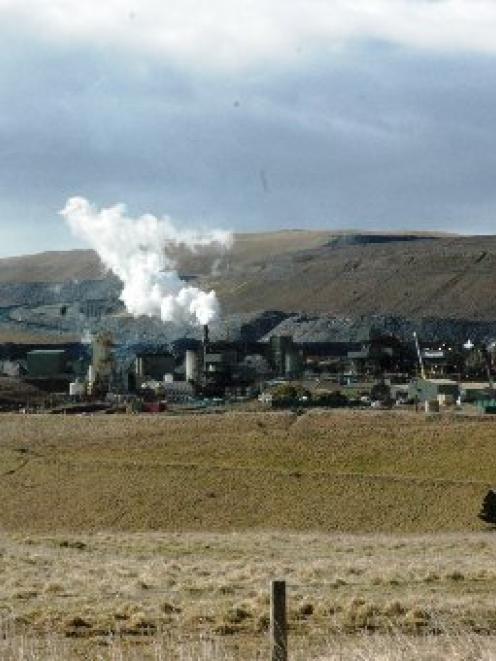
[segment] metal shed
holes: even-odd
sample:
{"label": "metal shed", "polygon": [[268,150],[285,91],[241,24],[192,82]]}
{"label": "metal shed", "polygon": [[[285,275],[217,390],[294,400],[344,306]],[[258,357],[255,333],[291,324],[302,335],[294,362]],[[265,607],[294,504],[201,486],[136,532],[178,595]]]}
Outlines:
{"label": "metal shed", "polygon": [[432,401],[440,401],[441,398],[457,400],[459,393],[459,387],[457,382],[449,379],[428,379],[416,378],[411,381],[409,385],[408,392],[409,399],[421,402]]}
{"label": "metal shed", "polygon": [[34,350],[27,353],[27,367],[28,375],[32,377],[37,377],[46,378],[53,377],[64,374],[67,370],[67,358],[65,350],[60,350]]}

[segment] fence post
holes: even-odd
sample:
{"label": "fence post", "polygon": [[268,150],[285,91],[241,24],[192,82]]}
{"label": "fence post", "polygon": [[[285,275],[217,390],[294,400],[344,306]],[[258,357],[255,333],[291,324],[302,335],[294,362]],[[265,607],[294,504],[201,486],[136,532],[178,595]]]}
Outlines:
{"label": "fence post", "polygon": [[270,614],[270,644],[271,651],[270,661],[287,661],[287,633],[286,610],[286,582],[282,580],[272,580],[271,585]]}

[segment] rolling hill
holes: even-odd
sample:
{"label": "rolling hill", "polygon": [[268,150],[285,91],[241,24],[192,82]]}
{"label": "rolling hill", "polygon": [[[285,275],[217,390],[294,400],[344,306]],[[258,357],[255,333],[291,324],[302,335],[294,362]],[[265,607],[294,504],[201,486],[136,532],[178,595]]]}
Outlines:
{"label": "rolling hill", "polygon": [[314,248],[303,248],[288,254],[274,256],[269,259],[260,258],[244,268],[232,269],[229,274],[207,280],[217,290],[226,309],[230,311],[243,312],[261,308],[288,311],[322,312],[348,316],[386,314],[416,317],[464,318],[474,320],[496,320],[496,298],[492,295],[496,288],[496,237],[418,237],[414,240],[396,236],[387,236],[381,241],[372,241],[372,237],[364,235],[352,235],[345,241],[336,238]]}
{"label": "rolling hill", "polygon": [[[208,247],[193,254],[178,250],[174,254],[180,273],[191,282],[216,290],[221,302],[225,323],[239,324],[266,311],[277,311],[286,316],[301,313],[317,316],[317,325],[324,326],[329,318],[365,320],[380,316],[390,316],[408,322],[429,319],[459,325],[461,336],[467,333],[467,324],[482,324],[480,333],[488,337],[496,334],[496,236],[450,236],[432,233],[371,233],[291,230],[287,231],[236,235],[233,249],[224,254]],[[67,252],[55,252],[0,260],[0,337],[15,337],[16,333],[36,333],[39,337],[55,332],[73,337],[85,326],[81,316],[85,301],[106,301],[103,313],[113,332],[128,325],[118,299],[120,286],[116,278],[106,273],[94,252],[87,249]],[[55,320],[50,316],[58,313],[60,303],[69,306],[67,317]],[[145,331],[144,321],[135,323],[131,331],[136,335]],[[149,322],[150,333],[155,336],[162,331]]]}

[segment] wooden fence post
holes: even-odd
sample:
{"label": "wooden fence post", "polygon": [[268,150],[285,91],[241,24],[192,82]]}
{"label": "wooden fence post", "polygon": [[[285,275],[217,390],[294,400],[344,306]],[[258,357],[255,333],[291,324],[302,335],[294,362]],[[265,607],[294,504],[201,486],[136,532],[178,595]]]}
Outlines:
{"label": "wooden fence post", "polygon": [[287,661],[287,632],[286,609],[286,582],[282,580],[273,580],[271,584],[270,617],[270,661]]}

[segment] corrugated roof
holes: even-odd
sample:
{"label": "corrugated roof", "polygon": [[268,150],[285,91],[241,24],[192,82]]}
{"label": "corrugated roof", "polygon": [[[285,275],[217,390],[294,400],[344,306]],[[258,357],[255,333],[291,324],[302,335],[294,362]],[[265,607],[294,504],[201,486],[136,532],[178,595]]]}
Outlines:
{"label": "corrugated roof", "polygon": [[453,385],[455,386],[459,384],[455,381],[450,379],[444,379],[440,378],[438,379],[431,378],[427,379],[423,379],[424,381],[437,385]]}
{"label": "corrugated roof", "polygon": [[28,355],[34,355],[32,354],[40,355],[40,354],[44,355],[48,354],[52,355],[59,354],[65,354],[65,350],[61,349],[43,349],[41,350],[33,350],[28,352]]}

